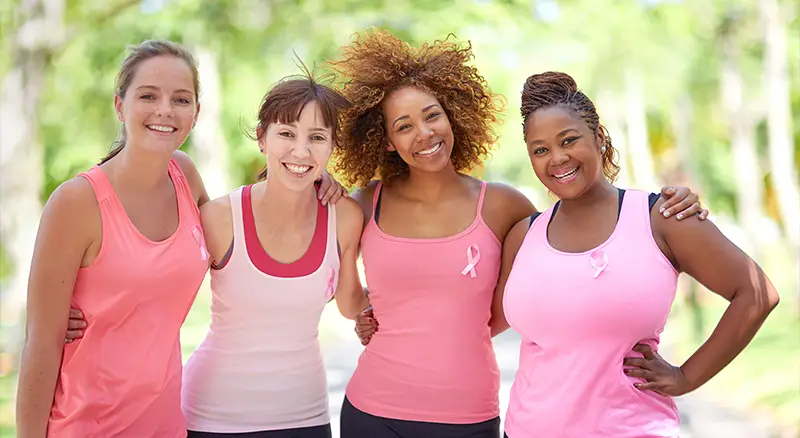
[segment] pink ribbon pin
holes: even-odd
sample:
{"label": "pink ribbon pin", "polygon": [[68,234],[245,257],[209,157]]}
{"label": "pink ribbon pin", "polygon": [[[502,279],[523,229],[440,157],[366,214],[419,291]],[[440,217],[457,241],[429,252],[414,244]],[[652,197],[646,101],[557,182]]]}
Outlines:
{"label": "pink ribbon pin", "polygon": [[[476,244],[472,244],[467,247],[466,253],[468,262],[466,266],[461,272],[462,275],[467,275],[469,272],[470,278],[475,278],[477,274],[475,268],[480,259],[480,254],[478,246]],[[472,254],[474,249],[474,255]]]}
{"label": "pink ribbon pin", "polygon": [[336,270],[332,268],[329,268],[328,273],[328,281],[326,291],[326,299],[330,299],[334,295],[335,291],[336,275]]}
{"label": "pink ribbon pin", "polygon": [[193,227],[192,232],[193,236],[199,246],[201,259],[204,261],[207,261],[210,255],[206,248],[201,226],[197,224]]}
{"label": "pink ribbon pin", "polygon": [[602,250],[598,250],[591,253],[590,260],[590,265],[596,270],[593,276],[596,280],[600,274],[607,266],[609,261],[607,255]]}

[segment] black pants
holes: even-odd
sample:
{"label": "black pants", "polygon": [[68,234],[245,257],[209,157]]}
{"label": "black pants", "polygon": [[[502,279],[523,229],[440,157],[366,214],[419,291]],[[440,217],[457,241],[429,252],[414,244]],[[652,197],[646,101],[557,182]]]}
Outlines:
{"label": "black pants", "polygon": [[500,438],[500,418],[498,417],[480,423],[470,424],[449,424],[398,420],[374,416],[359,410],[352,405],[345,396],[341,413],[341,438]]}
{"label": "black pants", "polygon": [[331,438],[332,434],[330,424],[325,424],[327,425],[300,428],[277,430],[237,433],[220,433],[193,431],[188,431],[187,438]]}

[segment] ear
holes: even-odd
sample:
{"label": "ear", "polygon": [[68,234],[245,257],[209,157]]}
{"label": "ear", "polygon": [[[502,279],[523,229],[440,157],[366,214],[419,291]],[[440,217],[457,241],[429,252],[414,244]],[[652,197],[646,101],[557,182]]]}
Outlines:
{"label": "ear", "polygon": [[266,142],[264,138],[258,140],[258,145],[261,153],[265,155],[266,153]]}
{"label": "ear", "polygon": [[196,111],[195,113],[193,122],[192,127],[193,129],[196,125],[199,117],[201,106],[199,102],[196,105]]}
{"label": "ear", "polygon": [[115,94],[114,101],[114,106],[116,114],[118,121],[124,123],[124,118],[122,108],[122,100],[120,96]]}
{"label": "ear", "polygon": [[387,139],[386,142],[387,142],[385,148],[388,151],[393,152],[397,150],[390,140]]}
{"label": "ear", "polygon": [[607,141],[607,137],[603,128],[598,127],[596,131],[595,138],[596,146],[599,152],[604,147]]}

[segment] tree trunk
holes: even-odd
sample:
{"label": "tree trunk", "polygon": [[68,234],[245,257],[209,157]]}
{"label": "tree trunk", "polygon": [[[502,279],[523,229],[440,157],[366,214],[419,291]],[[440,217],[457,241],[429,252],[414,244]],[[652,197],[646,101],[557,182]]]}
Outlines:
{"label": "tree trunk", "polygon": [[633,183],[631,175],[633,174],[629,165],[628,152],[628,145],[626,139],[626,133],[614,93],[607,90],[601,90],[598,94],[597,107],[600,112],[600,123],[606,127],[612,140],[613,146],[618,152],[620,170],[616,184],[621,187],[631,187]]}
{"label": "tree trunk", "polygon": [[650,147],[648,134],[646,108],[640,75],[636,72],[628,70],[626,74],[626,103],[625,110],[628,139],[628,148],[630,156],[631,168],[635,186],[643,190],[658,192],[660,187],[656,180],[652,153]]}
{"label": "tree trunk", "polygon": [[[19,351],[23,339],[24,309],[27,293],[27,281],[41,210],[41,195],[43,184],[43,148],[39,141],[37,116],[42,92],[45,85],[45,75],[51,55],[64,37],[63,17],[65,4],[63,0],[22,0],[16,12],[20,26],[9,42],[13,63],[9,71],[2,80],[0,92],[0,212],[0,238],[14,268],[10,280],[4,285],[0,299],[2,303],[2,321],[12,327],[13,334],[0,348],[6,359],[13,359],[4,366],[16,364],[15,356]],[[0,375],[4,371],[0,362]]]}
{"label": "tree trunk", "polygon": [[[765,48],[764,63],[764,83],[766,88],[768,144],[771,183],[777,195],[781,222],[790,245],[795,249],[798,276],[800,273],[800,189],[795,164],[792,124],[788,64],[788,54],[786,28],[786,19],[781,13],[778,0],[760,0],[759,5],[764,31]],[[800,276],[796,284],[798,298],[800,302]]]}
{"label": "tree trunk", "polygon": [[759,243],[758,238],[759,222],[764,216],[763,209],[764,195],[763,172],[760,168],[755,140],[756,116],[748,110],[744,100],[745,87],[744,80],[739,62],[740,50],[732,28],[723,34],[723,56],[721,78],[721,87],[722,105],[727,119],[730,123],[733,162],[737,191],[737,215],[739,223],[743,228],[746,241],[743,248],[755,259],[759,259]]}
{"label": "tree trunk", "polygon": [[228,147],[223,133],[221,121],[222,101],[221,83],[216,55],[208,49],[201,47],[196,47],[194,51],[198,62],[199,75],[202,83],[201,104],[201,110],[192,137],[193,157],[202,176],[207,190],[212,199],[226,194],[230,189]]}

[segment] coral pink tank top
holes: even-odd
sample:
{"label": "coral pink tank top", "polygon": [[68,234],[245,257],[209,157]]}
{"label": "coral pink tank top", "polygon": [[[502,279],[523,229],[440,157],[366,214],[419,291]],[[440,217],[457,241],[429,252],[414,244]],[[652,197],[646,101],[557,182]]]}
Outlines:
{"label": "coral pink tank top", "polygon": [[326,371],[318,339],[318,329],[321,313],[335,291],[340,263],[338,254],[335,206],[319,206],[315,233],[308,251],[294,263],[279,263],[269,256],[260,243],[253,219],[249,185],[230,194],[234,235],[230,258],[221,268],[211,270],[212,320],[207,335],[185,366],[182,402],[189,430],[219,433],[242,433],[317,426],[329,423]]}
{"label": "coral pink tank top", "polygon": [[380,327],[363,352],[346,390],[347,398],[357,409],[376,416],[402,420],[457,424],[479,423],[498,416],[499,371],[494,354],[488,323],[491,315],[491,303],[499,272],[502,245],[482,218],[481,213],[486,186],[483,182],[474,221],[467,229],[450,237],[431,239],[398,238],[382,232],[375,220],[375,209],[380,198],[381,184],[375,190],[372,216],[362,236],[362,253],[370,300]]}
{"label": "coral pink tank top", "polygon": [[673,400],[651,391],[641,391],[632,385],[640,380],[623,374],[624,357],[642,357],[631,350],[639,341],[647,342],[656,349],[676,292],[678,274],[657,245],[652,235],[647,193],[636,190],[626,190],[624,196],[618,222],[610,237],[598,247],[582,253],[567,253],[556,250],[548,243],[547,232],[553,208],[542,214],[533,222],[517,255],[504,294],[505,316],[512,327],[522,335],[519,368],[512,387],[505,428],[509,438],[561,437],[566,438],[670,438],[679,436],[679,416]]}
{"label": "coral pink tank top", "polygon": [[164,241],[154,242],[142,235],[131,222],[102,169],[97,166],[80,175],[90,182],[97,198],[102,222],[102,248],[91,266],[79,270],[73,294],[72,307],[81,309],[88,323],[83,338],[64,346],[63,359],[48,428],[48,436],[60,438],[95,437],[133,438],[154,437],[176,438],[187,436],[180,405],[182,363],[179,332],[208,268],[208,257],[199,221],[199,212],[189,186],[178,164],[173,159],[169,165],[169,173],[177,195],[179,224],[175,233]]}

